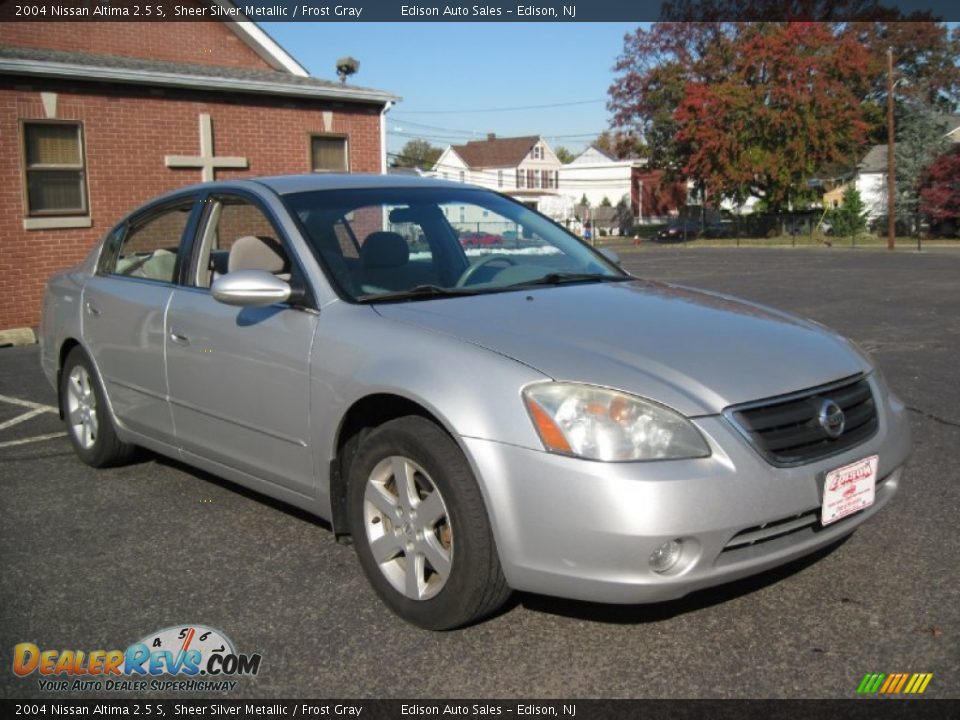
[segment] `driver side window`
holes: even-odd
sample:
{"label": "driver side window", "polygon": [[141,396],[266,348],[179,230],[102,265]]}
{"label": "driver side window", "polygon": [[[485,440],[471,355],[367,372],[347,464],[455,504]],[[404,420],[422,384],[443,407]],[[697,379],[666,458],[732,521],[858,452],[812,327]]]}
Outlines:
{"label": "driver side window", "polygon": [[289,256],[271,222],[257,206],[242,198],[224,196],[208,199],[204,218],[200,249],[195,266],[191,274],[192,285],[208,289],[215,279],[230,272],[241,270],[262,270],[273,273],[283,280],[290,281],[292,268]]}
{"label": "driver side window", "polygon": [[99,269],[100,273],[145,279],[168,283],[174,283],[177,257],[182,239],[193,205],[192,199],[135,220],[130,224],[123,235],[115,233],[113,237],[120,241],[104,257]]}

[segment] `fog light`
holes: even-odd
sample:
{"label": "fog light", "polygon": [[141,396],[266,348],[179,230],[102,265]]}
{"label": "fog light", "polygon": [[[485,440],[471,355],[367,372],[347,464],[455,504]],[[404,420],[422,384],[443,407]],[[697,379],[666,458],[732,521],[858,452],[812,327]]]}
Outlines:
{"label": "fog light", "polygon": [[678,539],[674,539],[664,543],[651,554],[649,560],[652,570],[658,573],[665,573],[675,566],[681,556],[682,545],[682,541]]}

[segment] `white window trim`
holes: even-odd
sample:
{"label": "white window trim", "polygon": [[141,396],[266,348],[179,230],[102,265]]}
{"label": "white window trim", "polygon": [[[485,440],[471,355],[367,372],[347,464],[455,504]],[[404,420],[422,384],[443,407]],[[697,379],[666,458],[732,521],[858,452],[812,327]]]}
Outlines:
{"label": "white window trim", "polygon": [[92,218],[88,215],[79,215],[75,216],[45,216],[23,218],[23,226],[24,230],[45,230],[79,228],[87,228],[92,227]]}

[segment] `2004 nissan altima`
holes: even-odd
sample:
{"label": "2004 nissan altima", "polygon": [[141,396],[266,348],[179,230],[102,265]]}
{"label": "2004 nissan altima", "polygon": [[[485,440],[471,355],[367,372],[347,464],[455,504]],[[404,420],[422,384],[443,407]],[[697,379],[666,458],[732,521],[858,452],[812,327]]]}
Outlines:
{"label": "2004 nissan altima", "polygon": [[[171,193],[139,209],[118,224],[78,268],[53,276],[47,289],[41,334],[43,371],[59,390],[61,411],[80,459],[96,467],[123,462],[137,445],[151,448],[313,512],[353,539],[362,568],[385,604],[409,622],[432,629],[452,628],[491,614],[514,589],[603,602],[640,603],[671,599],[786,562],[842,538],[884,506],[896,492],[911,442],[903,405],[857,347],[817,324],[730,297],[636,279],[544,217],[505,196],[459,184],[405,177],[314,175],[204,184]],[[504,237],[498,246],[466,249],[459,236],[471,231]]]}

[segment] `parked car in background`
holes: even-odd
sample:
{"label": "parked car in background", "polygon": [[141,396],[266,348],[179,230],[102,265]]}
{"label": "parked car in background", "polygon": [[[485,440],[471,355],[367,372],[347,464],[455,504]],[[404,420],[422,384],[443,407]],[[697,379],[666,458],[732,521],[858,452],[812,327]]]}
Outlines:
{"label": "parked car in background", "polygon": [[504,238],[499,235],[483,232],[468,232],[460,234],[460,240],[462,247],[487,247],[504,245]]}
{"label": "parked car in background", "polygon": [[[456,183],[410,177],[318,174],[205,183],[171,192],[122,217],[79,266],[50,278],[43,305],[41,363],[58,394],[60,411],[78,458],[95,468],[124,462],[142,445],[328,519],[336,536],[351,535],[361,567],[385,606],[425,629],[453,628],[492,614],[517,590],[609,603],[661,602],[789,562],[843,538],[892,500],[911,446],[906,409],[862,351],[819,324],[728,296],[637,279],[545,217],[506,196]],[[467,213],[521,229],[524,246],[468,255],[448,219]]]}
{"label": "parked car in background", "polygon": [[655,238],[657,242],[679,242],[687,240],[693,240],[699,237],[703,229],[699,221],[687,219],[673,221],[658,232]]}

